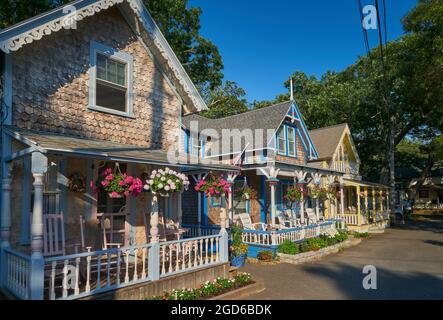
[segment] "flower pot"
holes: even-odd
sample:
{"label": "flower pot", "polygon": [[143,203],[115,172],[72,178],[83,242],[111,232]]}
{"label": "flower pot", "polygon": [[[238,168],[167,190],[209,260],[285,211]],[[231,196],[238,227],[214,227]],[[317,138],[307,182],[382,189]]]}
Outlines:
{"label": "flower pot", "polygon": [[246,254],[244,255],[236,256],[232,256],[231,261],[231,266],[236,267],[241,267],[245,266],[246,258]]}

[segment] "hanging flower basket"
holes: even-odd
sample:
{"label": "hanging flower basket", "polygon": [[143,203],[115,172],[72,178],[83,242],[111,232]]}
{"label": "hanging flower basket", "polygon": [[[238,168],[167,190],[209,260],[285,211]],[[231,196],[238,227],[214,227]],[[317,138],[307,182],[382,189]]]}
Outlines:
{"label": "hanging flower basket", "polygon": [[249,187],[248,187],[241,191],[242,199],[245,200],[253,200],[257,199],[257,193],[253,188]]}
{"label": "hanging flower basket", "polygon": [[315,185],[315,186],[309,189],[309,193],[311,198],[316,199],[323,198],[325,195],[324,189],[317,185]]}
{"label": "hanging flower basket", "polygon": [[100,173],[100,177],[93,188],[95,193],[97,193],[102,190],[108,193],[109,197],[115,199],[132,196],[136,197],[142,192],[143,188],[142,182],[139,178],[135,178],[125,173],[121,173],[117,163],[115,169],[107,168]]}
{"label": "hanging flower basket", "polygon": [[228,183],[227,180],[223,179],[221,175],[216,175],[212,174],[205,180],[200,180],[195,187],[196,192],[204,192],[207,197],[211,196],[212,197],[221,197],[222,195],[229,194],[232,184]]}
{"label": "hanging flower basket", "polygon": [[146,191],[150,191],[154,194],[158,194],[162,197],[168,197],[173,194],[180,192],[184,190],[188,190],[189,186],[189,181],[186,175],[179,173],[168,168],[164,169],[154,170],[151,174],[150,178],[145,181],[144,190]]}
{"label": "hanging flower basket", "polygon": [[288,189],[285,198],[287,200],[290,202],[295,203],[301,203],[303,199],[307,194],[307,191],[303,184],[298,184],[289,188]]}

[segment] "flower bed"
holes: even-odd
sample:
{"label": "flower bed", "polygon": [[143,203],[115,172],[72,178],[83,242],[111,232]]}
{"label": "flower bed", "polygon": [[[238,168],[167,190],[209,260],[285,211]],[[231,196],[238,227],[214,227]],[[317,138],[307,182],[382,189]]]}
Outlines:
{"label": "flower bed", "polygon": [[218,278],[212,282],[209,281],[202,285],[196,289],[188,289],[174,290],[170,293],[166,292],[161,296],[153,296],[144,300],[206,300],[226,293],[246,286],[254,283],[250,274],[246,273],[241,273],[236,276],[232,279]]}
{"label": "flower bed", "polygon": [[346,241],[348,238],[348,234],[343,231],[339,231],[336,236],[332,237],[327,235],[322,235],[317,238],[312,238],[306,239],[300,243],[296,243],[289,240],[282,243],[278,248],[278,253],[294,255],[311,251],[317,251],[324,248],[335,245],[342,242]]}

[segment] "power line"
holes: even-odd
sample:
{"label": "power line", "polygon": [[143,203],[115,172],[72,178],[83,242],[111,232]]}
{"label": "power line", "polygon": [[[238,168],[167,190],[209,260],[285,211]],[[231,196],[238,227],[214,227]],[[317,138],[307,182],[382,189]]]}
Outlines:
{"label": "power line", "polygon": [[386,4],[385,0],[382,0],[383,10],[384,29],[385,41],[385,46],[386,48],[388,44],[388,40],[387,23],[387,17]]}
{"label": "power line", "polygon": [[381,23],[379,5],[379,1],[377,0],[375,0],[375,5],[377,13],[377,19],[378,29],[379,41],[380,57],[382,65],[383,71],[384,69],[384,61],[383,42],[383,37],[381,27]]}
{"label": "power line", "polygon": [[367,31],[363,25],[364,18],[363,13],[363,7],[361,1],[362,0],[358,0],[359,9],[359,13],[361,18],[361,23],[363,34],[367,56],[371,59],[370,53],[370,49],[368,36]]}

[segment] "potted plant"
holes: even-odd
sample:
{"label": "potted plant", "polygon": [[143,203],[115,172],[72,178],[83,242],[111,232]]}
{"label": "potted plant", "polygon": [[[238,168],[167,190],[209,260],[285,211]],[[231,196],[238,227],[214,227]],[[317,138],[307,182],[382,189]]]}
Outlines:
{"label": "potted plant", "polygon": [[242,229],[237,222],[237,224],[232,225],[231,229],[232,241],[230,248],[231,260],[231,266],[236,267],[242,267],[245,265],[246,259],[248,252],[248,245],[243,243],[242,238]]}
{"label": "potted plant", "polygon": [[168,168],[164,169],[154,170],[151,174],[149,179],[145,181],[144,190],[146,191],[150,191],[163,197],[168,197],[172,194],[183,191],[188,189],[189,185],[189,181],[186,175],[177,172]]}
{"label": "potted plant", "polygon": [[241,196],[243,200],[253,200],[257,198],[257,193],[253,188],[249,187],[248,187],[241,191]]}
{"label": "potted plant", "polygon": [[94,191],[96,193],[101,189],[108,193],[110,198],[120,198],[127,197],[131,195],[137,197],[141,193],[143,189],[143,185],[141,179],[133,177],[125,173],[121,173],[117,165],[114,171],[110,168],[106,168],[100,175],[100,178],[96,181]]}
{"label": "potted plant", "polygon": [[307,195],[307,191],[303,184],[298,184],[289,188],[288,187],[287,193],[285,199],[293,203],[298,203],[302,202],[303,198],[303,197]]}
{"label": "potted plant", "polygon": [[309,189],[309,191],[311,198],[316,199],[322,198],[322,197],[324,193],[323,189],[318,185],[314,185],[313,187]]}
{"label": "potted plant", "polygon": [[198,192],[203,192],[206,197],[214,197],[215,201],[213,203],[221,205],[221,197],[226,194],[230,193],[230,189],[232,185],[220,175],[210,174],[206,180],[201,179],[194,188]]}

